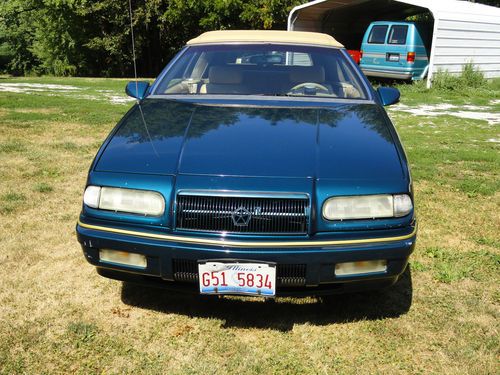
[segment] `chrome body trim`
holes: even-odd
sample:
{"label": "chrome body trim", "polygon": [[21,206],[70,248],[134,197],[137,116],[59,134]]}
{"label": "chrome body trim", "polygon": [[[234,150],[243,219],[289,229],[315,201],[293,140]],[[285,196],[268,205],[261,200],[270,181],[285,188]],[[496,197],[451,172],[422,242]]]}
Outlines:
{"label": "chrome body trim", "polygon": [[369,238],[349,240],[317,240],[309,241],[305,240],[287,241],[240,241],[221,239],[213,239],[175,235],[159,234],[140,231],[134,231],[95,225],[87,224],[78,220],[77,225],[82,228],[118,234],[147,238],[155,240],[170,241],[181,243],[240,248],[294,248],[319,247],[345,245],[353,245],[377,243],[391,242],[408,240],[415,236],[417,232],[417,225],[414,226],[412,232],[406,235],[391,237]]}

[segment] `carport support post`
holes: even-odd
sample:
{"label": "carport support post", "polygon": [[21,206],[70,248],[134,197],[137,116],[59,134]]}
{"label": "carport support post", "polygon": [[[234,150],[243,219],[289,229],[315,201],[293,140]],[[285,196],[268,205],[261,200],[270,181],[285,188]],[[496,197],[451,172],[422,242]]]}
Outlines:
{"label": "carport support post", "polygon": [[435,17],[434,13],[430,11],[430,8],[429,11],[434,19],[433,32],[431,46],[431,50],[428,68],[426,87],[430,89],[432,85],[432,78],[434,69],[435,51],[437,35],[438,25],[439,19]]}

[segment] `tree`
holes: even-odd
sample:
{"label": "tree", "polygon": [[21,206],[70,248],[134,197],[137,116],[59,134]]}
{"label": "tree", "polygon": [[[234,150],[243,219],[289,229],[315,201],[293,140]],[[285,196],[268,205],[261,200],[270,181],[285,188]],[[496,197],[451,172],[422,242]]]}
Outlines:
{"label": "tree", "polygon": [[[16,74],[37,73],[61,75],[129,76],[133,73],[128,0],[4,0],[0,7],[0,30],[4,36],[2,40],[12,52],[7,68],[9,72]],[[287,16],[292,7],[301,2],[297,0],[133,0],[135,39],[140,76],[152,76],[157,75],[162,68],[187,41],[204,31],[219,29],[285,29]]]}
{"label": "tree", "polygon": [[30,71],[40,63],[32,52],[31,49],[34,39],[34,31],[29,22],[36,11],[36,5],[31,1],[6,1],[0,4],[0,34],[2,37],[2,41],[5,47],[4,58],[10,56],[10,61],[7,62],[6,67],[9,72],[19,75]]}

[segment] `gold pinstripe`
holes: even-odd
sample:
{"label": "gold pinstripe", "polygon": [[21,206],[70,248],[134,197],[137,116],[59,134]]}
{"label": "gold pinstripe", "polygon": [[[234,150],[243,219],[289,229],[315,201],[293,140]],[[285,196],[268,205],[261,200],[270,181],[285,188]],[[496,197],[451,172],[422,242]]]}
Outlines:
{"label": "gold pinstripe", "polygon": [[78,225],[83,228],[128,235],[153,239],[174,241],[178,242],[205,245],[227,246],[244,248],[263,247],[308,247],[338,245],[349,245],[375,243],[400,241],[408,239],[414,236],[418,230],[416,224],[414,229],[410,234],[401,236],[380,238],[376,238],[352,240],[328,240],[306,241],[278,241],[274,242],[266,241],[245,241],[215,240],[202,238],[157,234],[126,230],[101,226],[86,224],[78,220]]}

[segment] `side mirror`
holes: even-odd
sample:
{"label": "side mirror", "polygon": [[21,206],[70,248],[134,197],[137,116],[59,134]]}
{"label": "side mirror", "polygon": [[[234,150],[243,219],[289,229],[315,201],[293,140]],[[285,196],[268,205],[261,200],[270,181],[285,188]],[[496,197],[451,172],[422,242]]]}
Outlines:
{"label": "side mirror", "polygon": [[383,105],[386,106],[394,104],[398,102],[399,102],[400,97],[400,93],[398,89],[393,88],[389,87],[379,87],[377,90],[379,96]]}
{"label": "side mirror", "polygon": [[137,81],[132,81],[128,83],[127,84],[125,90],[125,91],[127,95],[137,99],[140,100],[144,99],[146,95],[149,88],[149,82],[143,81],[135,82]]}

